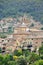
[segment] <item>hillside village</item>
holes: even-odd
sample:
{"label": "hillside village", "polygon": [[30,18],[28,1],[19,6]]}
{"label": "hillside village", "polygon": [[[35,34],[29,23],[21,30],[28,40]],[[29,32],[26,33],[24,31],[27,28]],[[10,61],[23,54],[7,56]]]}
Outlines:
{"label": "hillside village", "polygon": [[0,0],[0,65],[43,65],[43,0]]}
{"label": "hillside village", "polygon": [[[0,35],[1,33],[2,37],[0,37],[0,48],[2,48],[2,53],[11,53],[16,49],[27,49],[31,51],[31,52],[34,51],[36,51],[38,53],[39,46],[40,47],[43,43],[43,30],[40,29],[43,28],[43,26],[40,22],[36,22],[36,21],[32,19],[32,16],[31,19],[27,18],[27,16],[22,16],[24,17],[20,17],[16,19],[17,18],[5,18],[0,21]],[[6,35],[5,39],[2,34],[5,34]],[[35,49],[36,49],[37,50],[35,50]]]}
{"label": "hillside village", "polygon": [[[19,26],[22,21],[21,19],[25,17],[26,19],[26,16],[23,17],[18,17],[17,19],[15,18],[10,18],[12,17],[8,18],[4,18],[1,20],[0,21],[0,33],[5,32],[6,33],[10,31],[11,32],[13,32],[15,27],[19,24]],[[29,18],[31,19],[27,18],[28,20],[28,24],[29,22],[28,28],[40,29],[43,28],[43,24],[41,24],[41,23],[36,21],[32,19],[32,17]]]}

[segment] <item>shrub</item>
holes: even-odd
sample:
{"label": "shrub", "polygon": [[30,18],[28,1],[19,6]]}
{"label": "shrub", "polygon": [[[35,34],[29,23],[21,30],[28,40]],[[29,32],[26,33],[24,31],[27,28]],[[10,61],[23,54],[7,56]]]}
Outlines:
{"label": "shrub", "polygon": [[30,55],[30,51],[28,50],[23,50],[23,55],[28,56]]}
{"label": "shrub", "polygon": [[0,61],[0,65],[3,65],[2,61],[1,63]]}
{"label": "shrub", "polygon": [[22,50],[21,49],[19,50],[15,50],[14,53],[15,56],[19,56],[22,55]]}
{"label": "shrub", "polygon": [[18,59],[18,56],[13,56],[14,61],[15,60]]}
{"label": "shrub", "polygon": [[3,57],[0,53],[0,62],[4,61],[3,60]]}
{"label": "shrub", "polygon": [[18,65],[27,65],[27,62],[25,58],[21,57],[19,57],[16,62],[17,64]]}
{"label": "shrub", "polygon": [[4,65],[8,65],[8,61],[9,61],[13,60],[13,56],[12,56],[8,54],[7,54],[5,55],[4,56],[3,63]]}
{"label": "shrub", "polygon": [[2,49],[0,47],[0,53],[2,53]]}
{"label": "shrub", "polygon": [[43,61],[43,55],[42,55],[40,57]]}
{"label": "shrub", "polygon": [[39,55],[38,55],[34,53],[32,53],[29,58],[29,62],[30,64],[35,62],[36,61],[40,59]]}
{"label": "shrub", "polygon": [[39,49],[39,55],[43,55],[43,44]]}
{"label": "shrub", "polygon": [[43,60],[38,60],[40,61],[36,61],[33,65],[43,65]]}
{"label": "shrub", "polygon": [[9,60],[8,65],[16,65],[15,61],[10,61]]}

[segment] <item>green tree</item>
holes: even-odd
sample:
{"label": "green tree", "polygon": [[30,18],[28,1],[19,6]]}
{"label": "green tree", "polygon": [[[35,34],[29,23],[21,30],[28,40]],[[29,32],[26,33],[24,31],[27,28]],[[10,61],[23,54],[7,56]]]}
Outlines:
{"label": "green tree", "polygon": [[43,44],[39,49],[39,55],[43,55]]}
{"label": "green tree", "polygon": [[34,53],[32,53],[29,58],[30,59],[28,59],[30,64],[35,62],[36,61],[40,59],[39,55],[38,55]]}
{"label": "green tree", "polygon": [[19,57],[16,62],[17,64],[18,65],[27,65],[27,62],[25,58],[21,57]]}
{"label": "green tree", "polygon": [[0,53],[0,65],[3,65],[3,57]]}
{"label": "green tree", "polygon": [[22,55],[22,50],[15,50],[14,53],[14,55],[18,56]]}
{"label": "green tree", "polygon": [[23,55],[28,56],[30,55],[30,51],[28,50],[23,50]]}
{"label": "green tree", "polygon": [[43,61],[43,55],[42,55],[40,57]]}
{"label": "green tree", "polygon": [[30,26],[30,27],[34,27],[34,23],[33,22]]}
{"label": "green tree", "polygon": [[5,55],[4,56],[3,63],[4,65],[8,65],[8,61],[14,60],[13,59],[13,57],[11,55],[7,54]]}
{"label": "green tree", "polygon": [[1,63],[0,61],[0,65],[3,65],[2,61]]}
{"label": "green tree", "polygon": [[2,49],[0,47],[0,53],[2,53]]}
{"label": "green tree", "polygon": [[6,38],[8,36],[1,34],[3,35],[0,35],[1,38]]}
{"label": "green tree", "polygon": [[43,30],[43,27],[40,29]]}
{"label": "green tree", "polygon": [[33,65],[43,65],[43,60],[38,60],[40,61],[36,61]]}
{"label": "green tree", "polygon": [[10,61],[9,60],[8,65],[16,65],[16,62],[14,61]]}
{"label": "green tree", "polygon": [[0,53],[0,62],[4,61],[3,60],[3,57]]}

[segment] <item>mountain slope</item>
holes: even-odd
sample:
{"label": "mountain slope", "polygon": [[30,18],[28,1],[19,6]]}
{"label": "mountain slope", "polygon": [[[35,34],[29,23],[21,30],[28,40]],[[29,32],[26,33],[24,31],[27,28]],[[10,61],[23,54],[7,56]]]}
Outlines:
{"label": "mountain slope", "polygon": [[4,18],[5,17],[11,17],[9,16],[14,17],[19,16],[25,14],[25,13],[29,15],[33,16],[34,19],[40,21],[42,24],[43,22],[43,0],[0,0],[0,19]]}

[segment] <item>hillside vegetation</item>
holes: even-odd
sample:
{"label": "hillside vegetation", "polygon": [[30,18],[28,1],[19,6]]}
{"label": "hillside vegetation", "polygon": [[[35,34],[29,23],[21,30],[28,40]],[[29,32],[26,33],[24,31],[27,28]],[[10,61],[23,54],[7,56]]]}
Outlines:
{"label": "hillside vegetation", "polygon": [[34,19],[40,21],[42,24],[43,22],[43,0],[0,0],[0,19],[1,19],[5,17],[12,17],[23,16],[24,14],[28,14],[29,16],[33,16]]}

